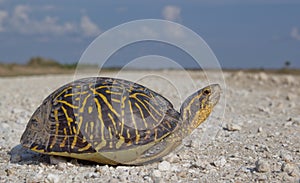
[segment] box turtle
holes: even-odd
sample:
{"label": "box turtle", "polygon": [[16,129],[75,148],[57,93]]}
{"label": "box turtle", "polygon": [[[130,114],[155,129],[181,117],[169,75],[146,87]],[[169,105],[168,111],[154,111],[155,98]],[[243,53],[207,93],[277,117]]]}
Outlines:
{"label": "box turtle", "polygon": [[219,100],[221,90],[218,84],[210,85],[195,92],[184,101],[180,109],[180,113],[175,110],[172,105],[166,98],[155,92],[139,84],[125,80],[113,78],[97,77],[90,77],[74,81],[61,87],[48,96],[36,110],[29,121],[20,141],[23,146],[33,151],[44,154],[68,157],[97,162],[98,163],[115,165],[120,164],[135,165],[142,164],[158,160],[172,151],[181,144],[182,140],[203,122],[210,114],[213,108]]}

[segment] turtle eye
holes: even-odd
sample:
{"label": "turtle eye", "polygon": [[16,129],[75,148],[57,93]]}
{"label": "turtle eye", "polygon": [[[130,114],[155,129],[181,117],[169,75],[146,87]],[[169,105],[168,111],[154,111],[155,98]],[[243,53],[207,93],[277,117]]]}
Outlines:
{"label": "turtle eye", "polygon": [[211,93],[209,89],[205,89],[203,92],[204,95],[209,95]]}

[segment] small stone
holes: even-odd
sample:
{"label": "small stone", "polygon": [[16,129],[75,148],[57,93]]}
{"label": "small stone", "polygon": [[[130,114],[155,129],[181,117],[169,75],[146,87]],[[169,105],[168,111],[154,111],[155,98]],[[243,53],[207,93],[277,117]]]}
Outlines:
{"label": "small stone", "polygon": [[170,170],[171,166],[169,162],[167,161],[163,161],[158,165],[158,169],[161,171],[166,171]]}
{"label": "small stone", "polygon": [[288,101],[292,101],[298,97],[294,94],[290,93],[288,93],[286,97],[287,102]]}
{"label": "small stone", "polygon": [[299,176],[299,171],[298,173],[297,168],[294,164],[290,163],[283,163],[281,167],[281,169],[284,173],[285,172],[290,176],[294,177]]}
{"label": "small stone", "polygon": [[267,181],[268,178],[267,177],[265,174],[261,174],[261,176],[260,174],[256,180],[258,182],[263,182]]}
{"label": "small stone", "polygon": [[180,159],[178,155],[173,153],[169,155],[166,159],[167,161],[172,163],[176,163],[180,162]]}
{"label": "small stone", "polygon": [[96,172],[92,172],[88,173],[85,177],[87,179],[92,178],[96,178],[100,177],[100,174]]}
{"label": "small stone", "polygon": [[286,162],[291,162],[293,160],[292,156],[290,156],[287,152],[283,151],[281,151],[280,156],[282,159],[283,160]]}
{"label": "small stone", "polygon": [[156,177],[161,177],[161,172],[158,170],[154,170],[152,173],[153,176]]}
{"label": "small stone", "polygon": [[182,178],[186,178],[188,173],[184,171],[180,171],[178,174],[178,176]]}
{"label": "small stone", "polygon": [[120,181],[120,180],[116,178],[113,178],[109,180],[109,183],[119,183]]}
{"label": "small stone", "polygon": [[292,125],[296,126],[300,126],[300,117],[296,118],[293,118],[293,122]]}
{"label": "small stone", "polygon": [[202,170],[206,169],[208,167],[209,163],[210,162],[204,161],[201,159],[197,159],[191,166],[191,167],[200,168]]}
{"label": "small stone", "polygon": [[269,80],[268,79],[268,75],[266,73],[262,72],[261,71],[258,75],[258,80],[263,81]]}
{"label": "small stone", "polygon": [[59,162],[56,167],[57,169],[62,171],[66,169],[67,165],[66,163],[60,162]]}
{"label": "small stone", "polygon": [[213,164],[214,166],[219,167],[223,167],[227,162],[224,156],[219,157],[215,162],[214,160]]}
{"label": "small stone", "polygon": [[231,124],[226,124],[226,125],[225,129],[229,131],[240,131],[241,129],[241,127],[240,126],[236,124],[233,124],[229,123]]}
{"label": "small stone", "polygon": [[283,80],[284,84],[292,85],[297,83],[296,82],[296,81],[294,77],[290,75],[288,75],[284,78],[284,82]]}
{"label": "small stone", "polygon": [[270,170],[269,165],[266,161],[262,160],[258,160],[257,162],[256,160],[255,166],[256,164],[255,170],[256,168],[257,172],[264,173],[264,172],[268,172]]}
{"label": "small stone", "polygon": [[55,174],[50,173],[46,176],[45,181],[47,183],[59,183],[60,181],[59,176]]}
{"label": "small stone", "polygon": [[8,176],[13,175],[13,171],[10,169],[5,169],[6,175]]}
{"label": "small stone", "polygon": [[282,176],[282,182],[285,182],[296,183],[300,182],[300,180],[298,178],[289,176],[289,175],[286,174]]}
{"label": "small stone", "polygon": [[261,133],[263,130],[262,126],[261,128],[260,126],[257,131],[259,133]]}

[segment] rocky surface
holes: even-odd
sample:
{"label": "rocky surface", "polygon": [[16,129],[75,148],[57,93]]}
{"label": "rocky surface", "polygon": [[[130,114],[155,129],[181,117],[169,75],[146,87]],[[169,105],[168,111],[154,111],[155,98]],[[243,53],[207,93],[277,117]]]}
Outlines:
{"label": "rocky surface", "polygon": [[[226,82],[223,93],[223,101],[217,106],[209,119],[188,137],[184,139],[182,146],[159,162],[138,166],[111,166],[73,160],[51,160],[48,156],[37,154],[23,148],[19,145],[19,140],[31,115],[45,97],[60,86],[72,80],[73,75],[58,75],[0,78],[0,182],[47,182],[51,183],[64,182],[300,182],[300,77],[296,75],[276,75],[264,73],[246,73],[241,71],[233,73],[223,73]],[[176,109],[180,109],[180,102],[197,88],[204,87],[205,74],[201,72],[190,72],[191,85],[187,84],[186,73],[175,71],[157,71],[152,73],[127,71],[122,73],[122,77],[137,81],[166,96],[174,105]],[[104,73],[110,76],[121,76],[114,73]],[[220,73],[215,73],[215,78],[220,77]]]}

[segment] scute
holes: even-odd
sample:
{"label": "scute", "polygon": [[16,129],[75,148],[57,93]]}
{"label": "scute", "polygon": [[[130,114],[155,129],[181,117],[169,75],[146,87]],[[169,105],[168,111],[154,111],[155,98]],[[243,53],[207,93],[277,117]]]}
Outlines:
{"label": "scute", "polygon": [[86,78],[75,81],[64,86],[55,91],[45,99],[30,120],[24,133],[21,139],[21,143],[35,151],[52,154],[67,153],[77,154],[82,153],[107,152],[122,151],[139,147],[159,140],[165,137],[175,130],[179,121],[179,113],[173,109],[172,105],[167,99],[155,92],[141,85],[125,80],[110,78],[99,77],[95,78]]}

